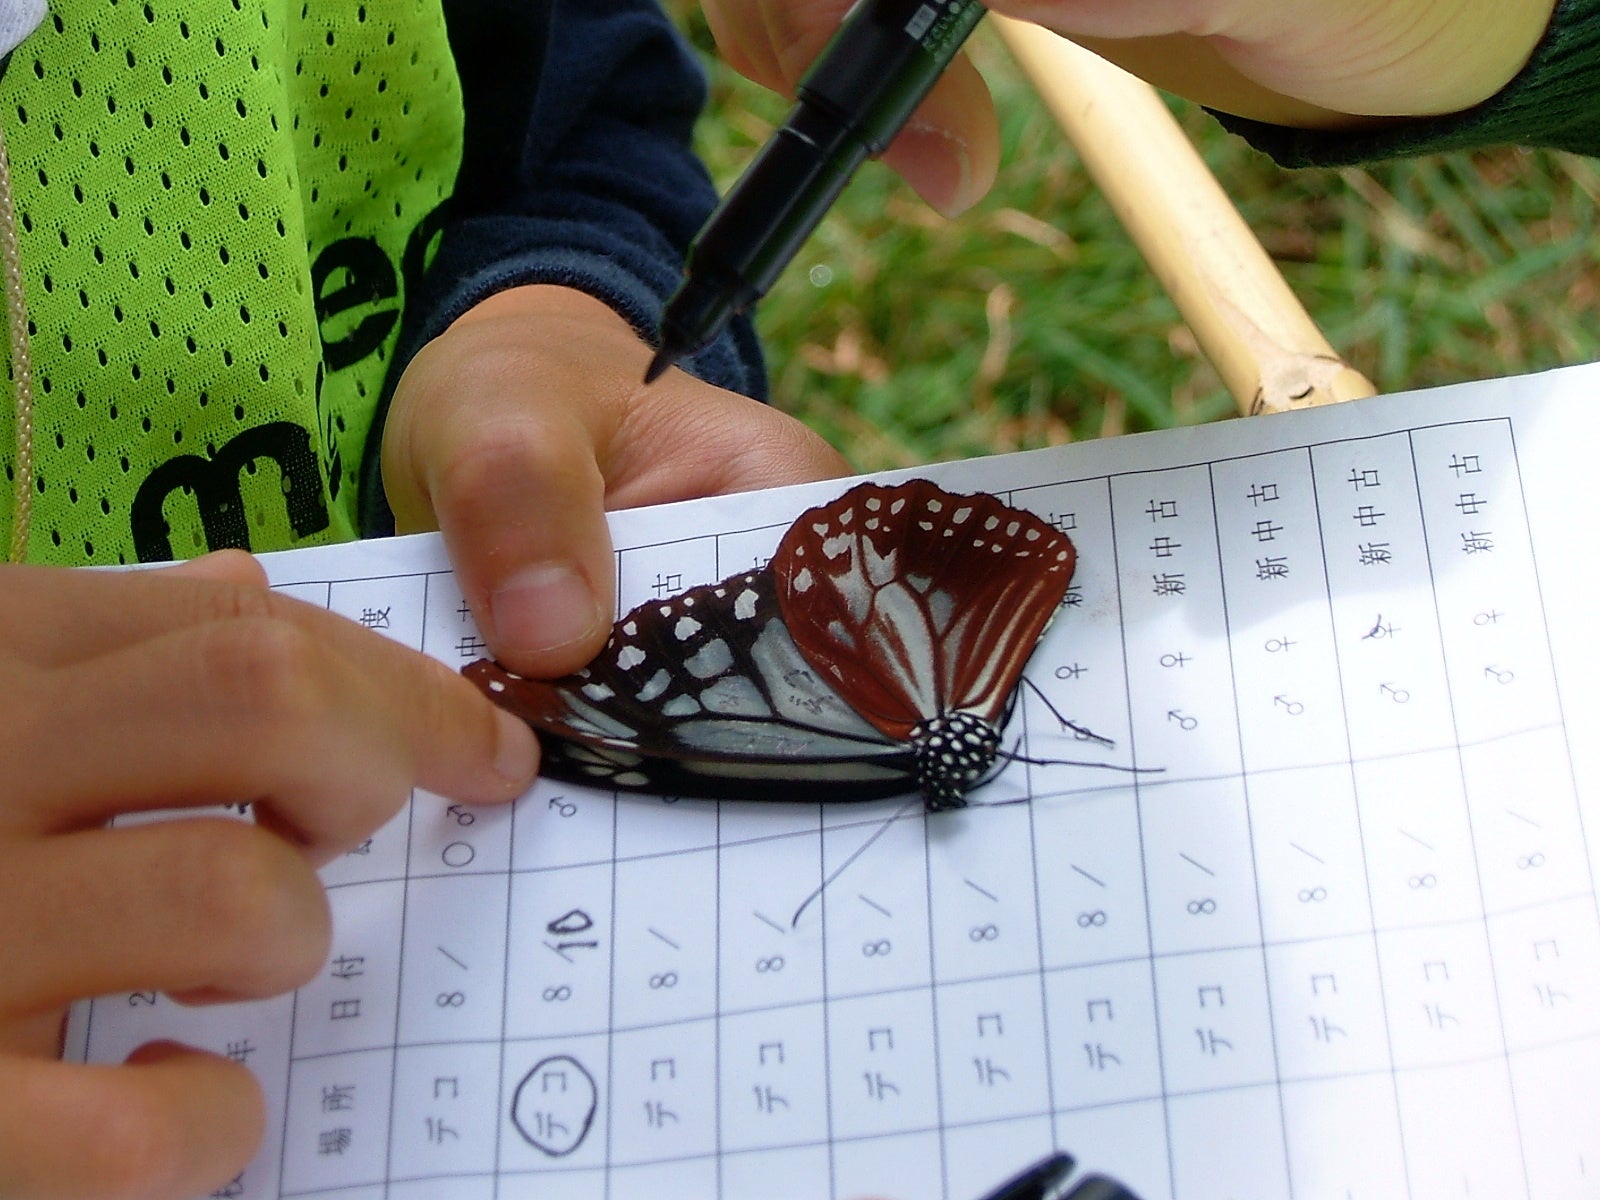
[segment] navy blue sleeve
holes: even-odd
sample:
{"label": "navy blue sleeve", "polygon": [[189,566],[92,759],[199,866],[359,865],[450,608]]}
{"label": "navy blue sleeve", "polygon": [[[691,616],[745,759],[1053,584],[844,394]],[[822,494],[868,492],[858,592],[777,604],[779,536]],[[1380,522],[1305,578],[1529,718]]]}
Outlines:
{"label": "navy blue sleeve", "polygon": [[[692,127],[705,103],[705,79],[695,57],[654,0],[443,0],[465,99],[465,140],[460,174],[440,231],[437,251],[417,295],[408,297],[400,343],[383,404],[415,351],[480,300],[514,285],[550,283],[574,287],[605,301],[653,344],[662,308],[678,282],[688,246],[716,202],[715,189],[691,147]],[[764,400],[766,384],[763,359],[752,325],[741,318],[703,352],[680,364],[706,381]],[[380,419],[368,444],[362,483],[362,532],[368,536],[393,530],[379,476]]]}

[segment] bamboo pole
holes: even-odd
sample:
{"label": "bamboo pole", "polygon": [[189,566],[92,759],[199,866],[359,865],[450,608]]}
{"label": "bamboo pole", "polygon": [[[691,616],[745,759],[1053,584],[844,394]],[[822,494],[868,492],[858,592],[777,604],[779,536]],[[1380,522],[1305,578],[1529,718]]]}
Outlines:
{"label": "bamboo pole", "polygon": [[1373,384],[1337,356],[1152,87],[1091,52],[1036,25],[994,15],[991,20],[1083,160],[1087,168],[1232,393],[1242,415],[1282,411],[1374,394]]}

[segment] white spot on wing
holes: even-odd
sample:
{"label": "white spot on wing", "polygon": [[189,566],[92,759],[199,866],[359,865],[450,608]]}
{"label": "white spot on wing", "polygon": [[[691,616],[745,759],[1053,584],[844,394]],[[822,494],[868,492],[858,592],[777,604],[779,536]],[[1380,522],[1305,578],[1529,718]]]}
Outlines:
{"label": "white spot on wing", "polygon": [[726,642],[720,638],[709,642],[694,654],[685,659],[684,666],[695,678],[708,679],[724,673],[732,663],[732,654]]}
{"label": "white spot on wing", "polygon": [[644,651],[637,646],[629,645],[624,647],[617,653],[616,660],[617,666],[625,671],[633,668],[644,662],[647,657]]}
{"label": "white spot on wing", "polygon": [[638,701],[647,703],[656,699],[666,691],[672,681],[672,674],[663,667],[657,671],[636,695]]}
{"label": "white spot on wing", "polygon": [[688,616],[682,616],[674,626],[674,636],[680,641],[686,641],[693,637],[702,627],[700,622]]}
{"label": "white spot on wing", "polygon": [[758,689],[748,677],[732,675],[718,681],[700,693],[700,701],[707,711],[729,716],[754,717],[771,716],[771,710]]}

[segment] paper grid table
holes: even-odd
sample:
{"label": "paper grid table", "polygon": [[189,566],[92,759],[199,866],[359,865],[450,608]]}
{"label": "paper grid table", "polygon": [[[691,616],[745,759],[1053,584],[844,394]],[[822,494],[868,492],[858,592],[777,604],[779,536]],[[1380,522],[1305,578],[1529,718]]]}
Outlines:
{"label": "paper grid table", "polygon": [[[1103,760],[1110,768],[1012,763],[961,812],[929,815],[902,801],[835,807],[630,798],[543,782],[512,809],[466,809],[420,793],[398,819],[326,871],[336,929],[330,962],[294,997],[224,1009],[186,1010],[151,992],[106,997],[75,1011],[71,1053],[111,1061],[154,1036],[175,1036],[250,1063],[274,1111],[264,1152],[221,1196],[486,1200],[646,1197],[971,1197],[1055,1145],[1156,1199],[1600,1195],[1600,920],[1580,782],[1592,707],[1588,668],[1557,644],[1581,606],[1564,531],[1545,528],[1565,499],[1550,413],[1579,414],[1596,375],[1581,371],[1238,425],[928,469],[951,490],[989,489],[1067,529],[1081,552],[1077,579],[1027,673],[1054,707],[1116,743],[1110,750],[1067,736],[1026,688],[1006,744],[1031,759]],[[278,555],[269,563],[282,589],[460,665],[483,652],[436,538]],[[840,484],[619,517],[618,590],[625,607],[762,563],[791,517]]]}

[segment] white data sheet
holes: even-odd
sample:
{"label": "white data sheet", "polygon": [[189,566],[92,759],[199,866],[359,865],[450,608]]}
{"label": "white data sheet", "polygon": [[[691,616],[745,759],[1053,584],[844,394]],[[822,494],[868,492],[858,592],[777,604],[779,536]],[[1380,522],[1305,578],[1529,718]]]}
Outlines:
{"label": "white data sheet", "polygon": [[[1067,600],[1033,659],[1005,744],[1027,758],[1095,760],[1106,767],[1012,762],[961,811],[929,815],[903,800],[828,807],[620,796],[542,781],[512,808],[471,810],[419,792],[397,819],[324,871],[336,922],[331,957],[317,979],[293,996],[240,1006],[189,1010],[156,993],[113,994],[74,1010],[68,1056],[115,1062],[145,1040],[175,1037],[245,1062],[258,1073],[272,1112],[262,1153],[219,1197],[337,1200],[831,1200],[854,1196],[969,1200],[1055,1146],[1156,1200],[1600,1197],[1600,923],[1595,882],[1600,824],[1591,506],[1600,420],[1600,366],[911,471],[954,491],[988,490],[1069,532],[1080,560]],[[436,538],[429,536],[266,556],[275,585],[460,667],[484,652]],[[621,608],[762,564],[796,513],[845,489],[835,483],[614,515]],[[1042,698],[1114,746],[1061,735]]]}

